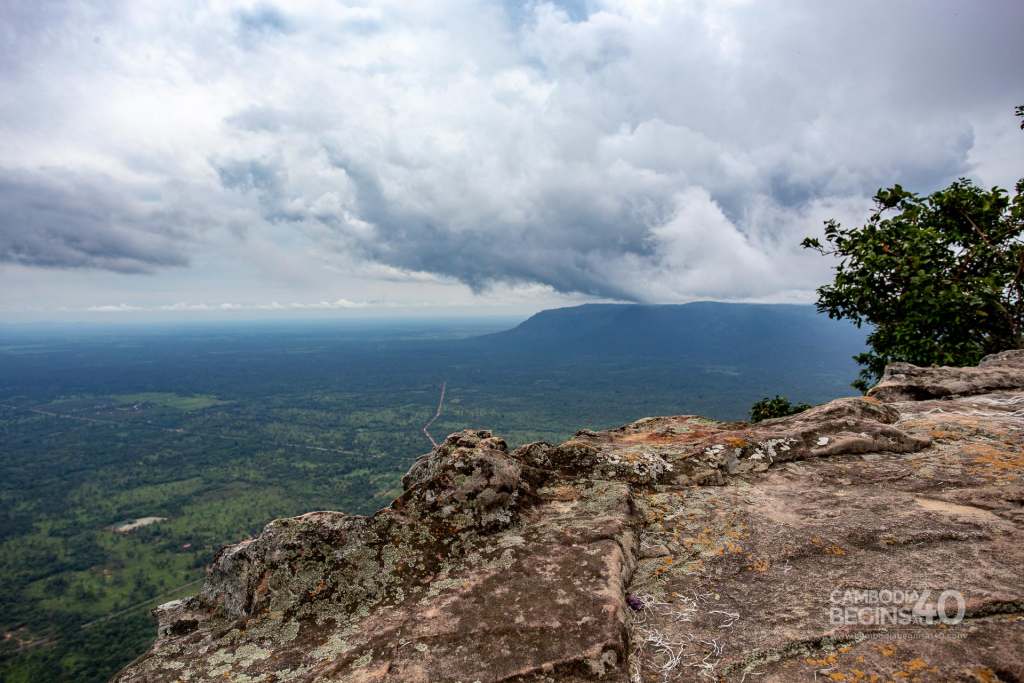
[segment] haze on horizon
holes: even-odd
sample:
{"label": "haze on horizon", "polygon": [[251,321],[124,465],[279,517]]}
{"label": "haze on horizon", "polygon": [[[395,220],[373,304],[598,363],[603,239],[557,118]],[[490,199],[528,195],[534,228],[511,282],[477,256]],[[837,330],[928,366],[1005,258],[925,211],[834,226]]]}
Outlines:
{"label": "haze on horizon", "polygon": [[854,225],[864,220],[875,189],[898,182],[915,191],[932,191],[961,176],[1009,188],[1017,179],[1024,143],[1012,115],[1022,98],[1024,6],[1017,0],[864,2],[657,2],[652,0],[291,2],[8,2],[0,6],[0,320],[157,318],[307,315],[511,314],[588,301],[808,301],[828,275],[829,262],[797,247],[802,236],[818,234],[826,217]]}

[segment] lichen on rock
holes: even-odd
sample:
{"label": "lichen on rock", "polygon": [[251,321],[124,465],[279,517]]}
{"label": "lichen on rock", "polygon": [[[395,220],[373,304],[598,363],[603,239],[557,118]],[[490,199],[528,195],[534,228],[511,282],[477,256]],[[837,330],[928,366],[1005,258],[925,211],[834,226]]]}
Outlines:
{"label": "lichen on rock", "polygon": [[514,522],[520,499],[530,491],[521,477],[521,466],[517,460],[509,456],[504,440],[495,437],[488,431],[465,430],[449,436],[432,452],[416,461],[402,481],[405,492],[392,504],[395,509],[422,519],[432,517],[449,526],[452,531],[460,531],[472,527],[481,531],[491,531],[508,527]]}

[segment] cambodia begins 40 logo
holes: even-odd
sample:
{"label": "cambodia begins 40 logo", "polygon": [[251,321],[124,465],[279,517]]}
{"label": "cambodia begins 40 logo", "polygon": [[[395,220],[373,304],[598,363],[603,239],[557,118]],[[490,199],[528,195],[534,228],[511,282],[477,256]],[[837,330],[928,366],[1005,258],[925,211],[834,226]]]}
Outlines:
{"label": "cambodia begins 40 logo", "polygon": [[834,625],[883,626],[887,625],[904,626],[910,625],[959,624],[964,618],[966,603],[962,593],[956,590],[946,590],[936,593],[930,589],[870,589],[835,589],[830,594],[829,622]]}

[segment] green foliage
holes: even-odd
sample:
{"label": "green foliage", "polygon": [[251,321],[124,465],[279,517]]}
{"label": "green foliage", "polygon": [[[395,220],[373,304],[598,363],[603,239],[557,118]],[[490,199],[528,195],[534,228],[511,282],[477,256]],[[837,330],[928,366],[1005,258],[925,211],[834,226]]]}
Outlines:
{"label": "green foliage", "polygon": [[750,422],[755,423],[770,419],[788,416],[802,412],[812,407],[808,403],[791,404],[788,398],[778,395],[773,398],[766,397],[753,404],[750,411]]}
{"label": "green foliage", "polygon": [[[874,211],[863,226],[847,229],[834,220],[826,221],[825,246],[815,238],[806,238],[801,246],[839,257],[833,282],[818,289],[818,309],[832,317],[874,326],[868,337],[869,351],[854,357],[863,367],[854,386],[864,392],[879,379],[887,362],[903,361],[921,365],[973,365],[986,354],[1024,346],[1024,180],[1019,181],[1012,199],[1003,188],[982,189],[969,180],[961,178],[944,189],[922,198],[898,185],[877,191]],[[1018,115],[1024,116],[1024,108],[1018,108]]]}

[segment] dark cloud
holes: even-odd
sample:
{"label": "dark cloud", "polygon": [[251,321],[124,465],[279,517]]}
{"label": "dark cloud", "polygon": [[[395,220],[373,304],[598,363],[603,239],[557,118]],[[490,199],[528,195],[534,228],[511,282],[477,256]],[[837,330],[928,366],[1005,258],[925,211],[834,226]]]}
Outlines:
{"label": "dark cloud", "polygon": [[222,185],[227,188],[244,192],[255,190],[272,194],[280,191],[284,183],[285,170],[270,160],[233,160],[214,164]]}
{"label": "dark cloud", "polygon": [[97,174],[81,175],[55,170],[29,172],[0,168],[0,261],[50,268],[98,268],[122,272],[147,272],[159,267],[186,265],[187,260],[180,243],[181,231],[176,221],[182,217],[173,214],[155,198],[147,203],[131,199],[131,190],[107,177]]}
{"label": "dark cloud", "polygon": [[291,33],[294,29],[292,23],[280,9],[271,5],[263,4],[254,7],[241,9],[236,12],[236,16],[239,27],[243,34],[250,37],[263,35],[286,34]]}

